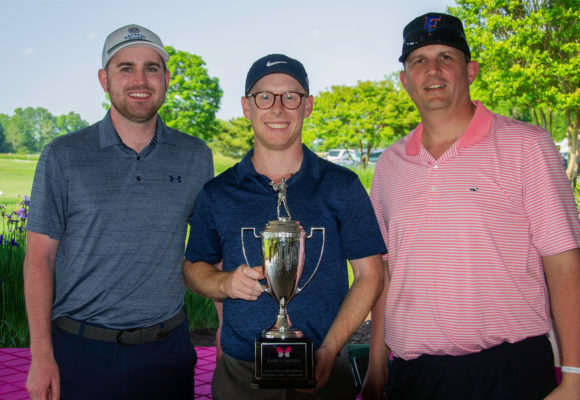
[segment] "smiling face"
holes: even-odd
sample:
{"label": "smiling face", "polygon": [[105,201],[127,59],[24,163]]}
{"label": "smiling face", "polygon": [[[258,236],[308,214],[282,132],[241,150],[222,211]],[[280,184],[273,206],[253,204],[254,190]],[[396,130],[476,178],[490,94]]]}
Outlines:
{"label": "smiling face", "polygon": [[[277,96],[273,105],[270,109],[262,110],[257,107],[253,98],[242,97],[242,106],[245,117],[251,121],[255,136],[255,146],[270,150],[283,150],[301,145],[301,132],[304,118],[309,117],[312,111],[313,101],[313,96],[304,97],[299,107],[293,110],[287,110],[282,106],[280,97]],[[267,91],[275,94],[289,92],[307,93],[298,81],[289,75],[281,73],[273,73],[265,76],[258,81],[249,92],[256,93]]]}
{"label": "smiling face", "polygon": [[423,118],[426,113],[440,111],[449,111],[453,112],[471,103],[469,95],[469,86],[475,79],[480,66],[474,61],[467,62],[464,53],[456,48],[444,45],[428,45],[415,50],[410,54],[405,63],[405,70],[400,73],[401,82],[418,108]]}
{"label": "smiling face", "polygon": [[99,70],[99,80],[103,88],[109,95],[112,103],[111,112],[129,121],[143,123],[155,118],[157,112],[163,104],[169,81],[169,72],[164,68],[164,64],[160,55],[149,47],[131,46],[121,50],[110,60],[106,70]]}

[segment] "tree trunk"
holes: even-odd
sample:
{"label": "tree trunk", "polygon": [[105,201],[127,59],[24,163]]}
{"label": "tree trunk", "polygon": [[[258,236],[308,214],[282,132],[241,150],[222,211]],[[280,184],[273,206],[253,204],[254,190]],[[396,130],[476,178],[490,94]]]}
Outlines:
{"label": "tree trunk", "polygon": [[540,125],[543,129],[547,130],[551,133],[547,126],[547,122],[546,115],[543,109],[541,108],[539,108],[539,112],[541,119],[541,125]]}
{"label": "tree trunk", "polygon": [[531,107],[532,115],[534,119],[534,124],[538,126],[540,126],[538,117],[537,112],[535,108],[536,107]]}
{"label": "tree trunk", "polygon": [[568,139],[569,146],[568,153],[569,155],[566,173],[573,187],[575,187],[578,172],[577,169],[579,154],[579,138],[580,132],[579,128],[580,116],[580,112],[577,111],[573,112],[569,109],[566,110],[567,133],[566,135]]}

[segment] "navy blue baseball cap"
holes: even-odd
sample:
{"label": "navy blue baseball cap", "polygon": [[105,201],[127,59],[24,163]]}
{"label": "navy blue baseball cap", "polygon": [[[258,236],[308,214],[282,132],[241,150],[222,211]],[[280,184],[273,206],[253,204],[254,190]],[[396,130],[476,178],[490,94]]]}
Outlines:
{"label": "navy blue baseball cap", "polygon": [[302,63],[294,59],[282,54],[270,54],[255,61],[248,72],[245,85],[245,94],[247,95],[258,80],[267,75],[274,73],[283,73],[291,76],[297,80],[309,94],[309,83],[306,71]]}
{"label": "navy blue baseball cap", "polygon": [[403,31],[403,41],[402,53],[399,59],[400,62],[404,63],[410,53],[416,49],[427,45],[436,44],[441,44],[450,46],[461,50],[466,56],[468,60],[472,59],[469,47],[465,37],[463,26],[461,20],[454,16],[442,13],[433,13],[431,12],[416,18],[406,25]]}

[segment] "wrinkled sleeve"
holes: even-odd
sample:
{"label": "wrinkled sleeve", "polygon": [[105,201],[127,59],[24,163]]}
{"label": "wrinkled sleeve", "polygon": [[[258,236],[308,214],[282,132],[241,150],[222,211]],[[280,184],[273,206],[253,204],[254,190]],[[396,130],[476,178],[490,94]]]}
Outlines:
{"label": "wrinkled sleeve", "polygon": [[542,131],[535,135],[534,140],[530,140],[524,159],[523,172],[523,195],[524,207],[529,218],[532,242],[542,256],[547,256],[580,247],[580,223],[571,186],[563,168],[563,161],[551,138],[546,132]]}

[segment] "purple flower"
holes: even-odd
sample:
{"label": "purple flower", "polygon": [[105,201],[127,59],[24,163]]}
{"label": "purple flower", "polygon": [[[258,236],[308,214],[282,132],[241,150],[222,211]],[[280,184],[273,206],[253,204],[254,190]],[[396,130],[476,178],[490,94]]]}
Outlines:
{"label": "purple flower", "polygon": [[4,237],[1,233],[0,235],[0,245],[2,245],[4,241]]}
{"label": "purple flower", "polygon": [[27,216],[26,210],[25,207],[20,206],[18,210],[18,216],[21,220],[25,220]]}
{"label": "purple flower", "polygon": [[17,247],[19,246],[14,237],[13,239],[12,237],[11,244],[13,247]]}
{"label": "purple flower", "polygon": [[27,207],[29,205],[30,201],[29,197],[28,196],[24,196],[24,203]]}

